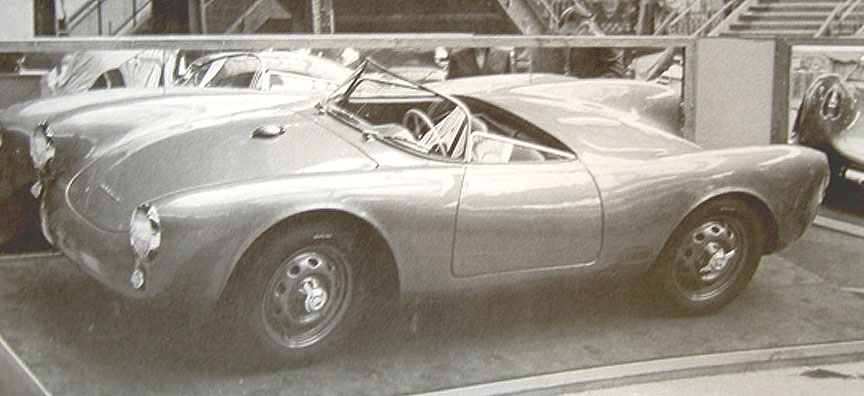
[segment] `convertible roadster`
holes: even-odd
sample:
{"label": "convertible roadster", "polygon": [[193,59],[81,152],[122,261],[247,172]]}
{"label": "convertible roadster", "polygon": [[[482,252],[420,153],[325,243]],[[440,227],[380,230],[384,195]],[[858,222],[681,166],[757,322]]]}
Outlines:
{"label": "convertible roadster", "polygon": [[828,179],[826,156],[809,148],[790,146],[756,147],[708,151],[659,128],[677,122],[677,96],[663,86],[625,80],[578,80],[560,75],[516,74],[455,79],[426,86],[406,81],[367,61],[323,101],[286,100],[276,96],[188,94],[106,102],[42,123],[32,139],[32,158],[40,173],[41,216],[44,235],[82,269],[109,287],[131,298],[163,299],[205,309],[216,306],[229,312],[242,333],[262,351],[283,359],[303,359],[345,343],[356,326],[375,313],[390,293],[428,294],[606,271],[647,274],[659,299],[671,308],[694,315],[718,310],[738,295],[753,275],[762,255],[777,251],[800,236],[813,219]]}

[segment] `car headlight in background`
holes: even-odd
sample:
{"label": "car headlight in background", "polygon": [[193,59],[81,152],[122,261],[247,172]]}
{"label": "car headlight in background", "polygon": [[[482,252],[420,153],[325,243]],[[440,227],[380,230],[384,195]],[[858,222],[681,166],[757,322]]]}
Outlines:
{"label": "car headlight in background", "polygon": [[140,289],[144,286],[146,274],[144,263],[148,262],[154,258],[161,243],[161,226],[159,216],[155,207],[145,203],[134,210],[130,223],[130,243],[135,256],[135,267],[129,281],[135,289]]}
{"label": "car headlight in background", "polygon": [[47,165],[55,155],[55,146],[54,137],[47,124],[43,122],[39,124],[33,132],[30,140],[29,149],[30,158],[34,167],[40,171],[44,170]]}

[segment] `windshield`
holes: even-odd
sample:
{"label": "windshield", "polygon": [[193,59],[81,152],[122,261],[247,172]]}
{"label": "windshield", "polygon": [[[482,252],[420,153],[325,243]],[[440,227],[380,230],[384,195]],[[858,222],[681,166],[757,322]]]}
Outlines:
{"label": "windshield", "polygon": [[263,61],[254,54],[233,54],[197,61],[192,64],[179,82],[179,86],[190,87],[220,87],[243,88],[253,87],[257,80],[262,74],[264,67]]}
{"label": "windshield", "polygon": [[363,133],[412,152],[444,159],[461,159],[464,155],[466,142],[472,119],[470,111],[460,100],[434,91],[391,72],[368,59],[360,65],[349,78],[333,91],[319,106],[329,113],[353,126]]}

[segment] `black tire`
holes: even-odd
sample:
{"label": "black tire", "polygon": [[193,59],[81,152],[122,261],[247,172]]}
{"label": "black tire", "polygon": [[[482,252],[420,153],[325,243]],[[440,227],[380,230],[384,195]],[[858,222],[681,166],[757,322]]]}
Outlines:
{"label": "black tire", "polygon": [[253,250],[240,264],[238,276],[229,287],[228,298],[235,335],[249,354],[264,363],[300,363],[318,359],[337,349],[348,346],[348,336],[359,327],[371,302],[370,274],[373,270],[363,263],[366,255],[352,249],[354,235],[333,224],[320,222],[297,224],[290,228],[279,230],[253,245]]}
{"label": "black tire", "polygon": [[38,221],[38,202],[30,196],[28,192],[22,190],[14,193],[7,198],[0,200],[0,249],[14,243],[26,234],[38,233],[39,228]]}
{"label": "black tire", "polygon": [[707,203],[688,215],[672,234],[661,251],[650,275],[652,290],[657,298],[657,303],[671,312],[688,315],[698,315],[712,313],[726,305],[738,296],[751,279],[761,259],[763,248],[763,233],[758,213],[741,200],[730,198],[721,198]]}

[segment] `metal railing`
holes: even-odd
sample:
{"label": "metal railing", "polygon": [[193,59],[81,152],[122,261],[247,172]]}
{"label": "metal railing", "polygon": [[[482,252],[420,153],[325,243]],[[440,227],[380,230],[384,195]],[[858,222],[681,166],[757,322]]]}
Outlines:
{"label": "metal railing", "polygon": [[271,1],[269,0],[256,0],[246,8],[244,12],[223,32],[219,32],[222,33],[247,32],[256,30],[259,26],[254,26],[258,24],[254,22],[250,23],[250,18],[253,12],[266,1]]}
{"label": "metal railing", "polygon": [[542,17],[547,15],[547,24],[550,31],[553,31],[559,27],[561,22],[560,18],[565,9],[571,6],[575,3],[575,0],[531,0],[532,8],[538,11],[538,16]]}
{"label": "metal railing", "polygon": [[[675,10],[666,13],[655,20],[657,24],[654,29],[652,35],[656,36],[663,35],[683,35],[687,36],[695,34],[701,35],[720,23],[723,17],[745,0],[731,0],[719,8],[703,0],[690,0],[688,5],[682,10]],[[553,29],[560,25],[562,13],[577,3],[578,0],[532,0],[536,3],[540,3],[549,16],[549,25]]]}
{"label": "metal railing", "polygon": [[58,22],[57,31],[59,35],[98,35],[102,36],[107,35],[111,36],[137,29],[145,21],[143,15],[150,12],[152,0],[89,0],[69,16]]}
{"label": "metal railing", "polygon": [[845,35],[859,35],[859,33],[864,27],[864,5],[861,0],[847,0],[835,8],[822,24],[817,32],[813,38]]}
{"label": "metal railing", "polygon": [[678,12],[678,11],[669,12],[661,21],[659,25],[655,27],[653,35],[657,36],[658,35],[668,34],[673,31],[672,26],[676,26],[688,17],[698,3],[699,2],[694,1],[689,4],[689,6],[682,11]]}
{"label": "metal railing", "polygon": [[725,2],[727,3],[721,8],[715,11],[692,35],[696,37],[704,36],[712,32],[725,23],[727,24],[736,19],[750,4],[755,3],[755,0],[733,0]]}

